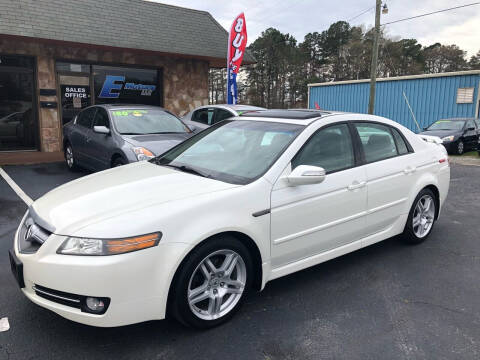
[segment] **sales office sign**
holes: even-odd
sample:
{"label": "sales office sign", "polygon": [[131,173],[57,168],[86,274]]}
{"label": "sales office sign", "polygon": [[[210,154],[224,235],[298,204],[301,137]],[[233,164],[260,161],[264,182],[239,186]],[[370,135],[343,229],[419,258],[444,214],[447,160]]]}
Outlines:
{"label": "sales office sign", "polygon": [[71,98],[75,98],[86,99],[88,96],[87,91],[87,87],[65,87],[64,97],[68,99]]}

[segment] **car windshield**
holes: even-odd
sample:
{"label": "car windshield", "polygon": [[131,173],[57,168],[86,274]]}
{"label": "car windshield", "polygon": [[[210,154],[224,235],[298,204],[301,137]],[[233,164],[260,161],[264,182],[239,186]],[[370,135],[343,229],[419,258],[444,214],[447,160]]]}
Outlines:
{"label": "car windshield", "polygon": [[439,120],[434,123],[427,128],[428,131],[437,130],[462,130],[464,126],[465,122],[466,121],[462,121],[454,120],[456,121],[448,120]]}
{"label": "car windshield", "polygon": [[173,115],[161,109],[136,109],[134,108],[130,109],[110,110],[116,128],[119,133],[124,135],[131,134],[140,134],[138,135],[149,134],[180,133],[190,132],[188,128],[177,118]]}
{"label": "car windshield", "polygon": [[247,184],[264,174],[293,140],[302,130],[305,126],[283,123],[252,121],[231,121],[227,120],[205,130],[165,153],[160,157],[150,160],[156,164],[175,168],[179,170],[234,184]]}

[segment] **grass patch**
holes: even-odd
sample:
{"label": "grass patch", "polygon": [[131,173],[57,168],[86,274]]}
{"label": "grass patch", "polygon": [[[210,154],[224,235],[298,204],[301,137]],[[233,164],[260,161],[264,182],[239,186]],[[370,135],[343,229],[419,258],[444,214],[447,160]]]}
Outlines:
{"label": "grass patch", "polygon": [[480,158],[479,153],[476,151],[470,151],[460,155],[450,155],[448,156],[458,157],[456,158],[467,157],[476,158]]}

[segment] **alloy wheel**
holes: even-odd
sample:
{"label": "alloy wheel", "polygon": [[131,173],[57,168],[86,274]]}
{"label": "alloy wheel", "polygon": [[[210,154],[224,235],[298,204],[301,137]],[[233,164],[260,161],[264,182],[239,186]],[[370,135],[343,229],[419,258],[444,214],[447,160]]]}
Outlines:
{"label": "alloy wheel", "polygon": [[432,228],[434,220],[435,212],[435,201],[431,195],[426,194],[421,197],[418,201],[415,207],[412,220],[413,224],[413,230],[415,234],[418,238],[423,238],[429,233]]}
{"label": "alloy wheel", "polygon": [[188,287],[187,299],[191,312],[199,318],[205,320],[215,320],[227,314],[234,309],[244,293],[247,273],[245,262],[239,254],[232,250],[225,250],[216,251],[204,258],[196,268],[191,275]]}
{"label": "alloy wheel", "polygon": [[72,168],[74,164],[73,150],[72,150],[71,146],[67,146],[65,153],[65,154],[67,165],[70,168]]}
{"label": "alloy wheel", "polygon": [[459,154],[463,154],[464,150],[464,144],[461,140],[458,144],[457,149],[457,153]]}

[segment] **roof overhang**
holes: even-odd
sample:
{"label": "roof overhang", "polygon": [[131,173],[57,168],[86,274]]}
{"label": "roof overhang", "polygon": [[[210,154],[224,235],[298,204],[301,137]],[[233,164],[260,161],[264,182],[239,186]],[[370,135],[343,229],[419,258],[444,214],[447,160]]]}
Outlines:
{"label": "roof overhang", "polygon": [[[115,51],[117,52],[126,51],[138,54],[153,55],[174,58],[193,59],[207,61],[212,68],[225,68],[226,66],[227,59],[214,57],[168,52],[161,52],[147,49],[129,48],[118,47],[86,43],[66,41],[53,39],[39,38],[25,36],[5,34],[0,34],[0,39],[28,42],[39,43],[47,45],[60,46],[66,46],[86,48],[102,51]],[[255,62],[244,62],[244,64],[252,64]],[[28,53],[24,54],[28,56]]]}

